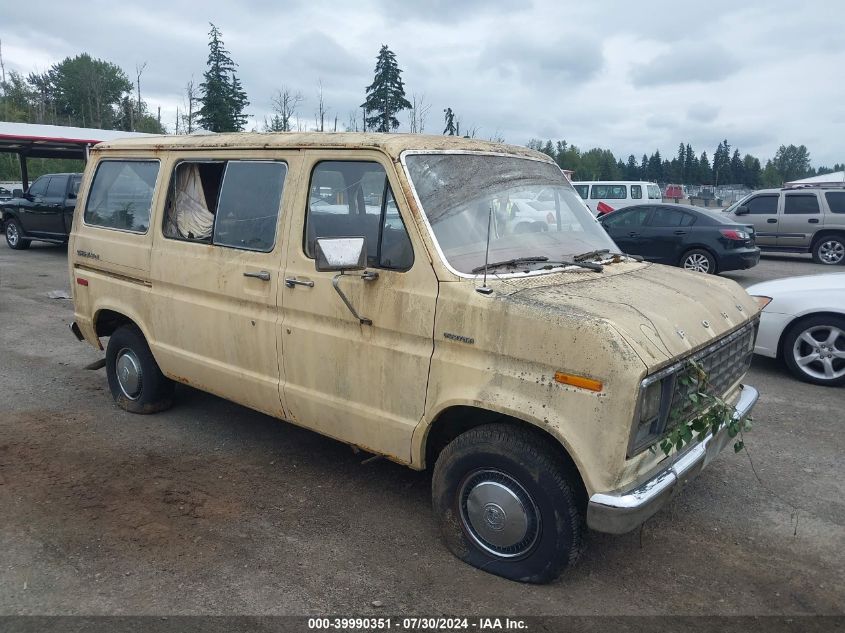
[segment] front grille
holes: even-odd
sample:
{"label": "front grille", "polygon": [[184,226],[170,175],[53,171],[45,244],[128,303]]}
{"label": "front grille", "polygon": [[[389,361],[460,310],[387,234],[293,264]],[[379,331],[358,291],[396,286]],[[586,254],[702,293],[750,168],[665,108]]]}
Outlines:
{"label": "front grille", "polygon": [[[668,430],[679,422],[692,419],[698,413],[701,405],[694,402],[689,396],[704,391],[714,396],[723,397],[727,392],[749,369],[753,353],[756,325],[753,321],[742,328],[686,359],[676,376],[670,409]],[[702,384],[699,373],[693,365],[697,365],[707,377],[706,384]],[[681,380],[685,375],[689,380]]]}

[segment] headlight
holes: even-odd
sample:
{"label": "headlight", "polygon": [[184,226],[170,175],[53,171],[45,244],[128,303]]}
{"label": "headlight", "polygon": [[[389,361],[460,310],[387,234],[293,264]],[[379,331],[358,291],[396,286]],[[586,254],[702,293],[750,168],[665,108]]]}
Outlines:
{"label": "headlight", "polygon": [[644,380],[641,385],[634,430],[629,445],[628,456],[631,457],[655,442],[662,436],[666,426],[674,381],[674,368],[664,374],[657,374]]}

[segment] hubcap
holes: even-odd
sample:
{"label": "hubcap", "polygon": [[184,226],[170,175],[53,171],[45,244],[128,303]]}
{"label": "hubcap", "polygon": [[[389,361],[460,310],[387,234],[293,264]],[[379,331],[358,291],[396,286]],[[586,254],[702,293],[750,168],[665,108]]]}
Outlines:
{"label": "hubcap", "polygon": [[827,240],[820,245],[818,252],[820,261],[826,264],[840,264],[845,258],[845,244],[837,240]]}
{"label": "hubcap", "polygon": [[693,253],[686,258],[684,262],[684,268],[688,270],[692,270],[697,272],[708,273],[710,269],[710,264],[708,258],[704,255],[700,253]]}
{"label": "hubcap", "polygon": [[6,228],[6,234],[8,241],[11,246],[16,246],[19,238],[19,236],[16,225],[13,223],[9,223]]}
{"label": "hubcap", "polygon": [[504,558],[514,558],[526,554],[536,543],[540,530],[540,518],[536,505],[523,486],[513,478],[501,471],[489,469],[476,471],[467,476],[461,486],[459,493],[461,517],[465,531],[479,547],[496,556]]}
{"label": "hubcap", "polygon": [[118,384],[123,394],[130,400],[136,400],[140,395],[142,388],[142,372],[140,362],[138,358],[134,352],[128,348],[124,348],[118,353],[116,363],[116,373]]}
{"label": "hubcap", "polygon": [[824,380],[835,380],[845,375],[845,331],[835,326],[823,326],[812,327],[802,332],[793,345],[793,358],[802,371],[813,378]]}

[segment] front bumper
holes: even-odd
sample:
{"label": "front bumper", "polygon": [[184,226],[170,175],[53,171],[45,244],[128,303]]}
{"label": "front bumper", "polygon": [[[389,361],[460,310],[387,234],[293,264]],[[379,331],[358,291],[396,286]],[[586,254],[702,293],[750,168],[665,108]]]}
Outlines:
{"label": "front bumper", "polygon": [[[590,528],[597,531],[616,534],[622,534],[635,529],[659,510],[721,452],[731,439],[727,427],[723,427],[714,435],[710,435],[676,458],[673,462],[631,489],[593,494],[588,501],[587,522]],[[741,419],[748,417],[759,396],[758,390],[743,384],[740,396],[735,406],[734,419]]]}

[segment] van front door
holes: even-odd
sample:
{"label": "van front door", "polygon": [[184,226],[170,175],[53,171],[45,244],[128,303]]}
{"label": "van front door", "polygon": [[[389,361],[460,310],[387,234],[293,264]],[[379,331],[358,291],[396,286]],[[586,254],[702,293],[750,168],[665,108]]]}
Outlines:
{"label": "van front door", "polygon": [[[284,318],[281,341],[284,352],[284,401],[290,421],[405,463],[410,462],[411,437],[424,412],[426,387],[433,344],[433,328],[438,282],[413,223],[409,218],[390,162],[377,152],[365,154],[356,151],[354,161],[342,152],[306,151],[303,186],[292,216],[284,283],[279,289]],[[333,286],[334,272],[316,272],[313,257],[317,237],[365,236],[367,244],[369,274],[353,273],[340,276],[337,283],[359,315],[372,320],[368,325],[355,318]]]}
{"label": "van front door", "polygon": [[167,376],[280,418],[285,417],[280,397],[280,355],[276,339],[281,316],[276,303],[284,246],[279,227],[284,221],[282,202],[290,160],[268,155],[268,160],[183,160],[174,167],[160,234],[156,235],[151,271],[153,298],[151,304],[154,353]]}

